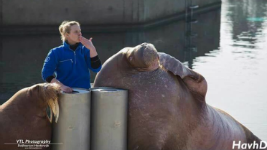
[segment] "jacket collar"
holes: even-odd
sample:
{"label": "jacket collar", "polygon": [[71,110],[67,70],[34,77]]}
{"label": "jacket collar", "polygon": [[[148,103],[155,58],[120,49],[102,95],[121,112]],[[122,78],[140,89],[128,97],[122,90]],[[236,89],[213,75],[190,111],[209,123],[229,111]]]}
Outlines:
{"label": "jacket collar", "polygon": [[[70,47],[70,45],[65,41],[64,40],[63,45],[65,49],[73,51]],[[82,45],[80,42],[78,46],[76,49],[76,50],[80,49],[80,48]]]}

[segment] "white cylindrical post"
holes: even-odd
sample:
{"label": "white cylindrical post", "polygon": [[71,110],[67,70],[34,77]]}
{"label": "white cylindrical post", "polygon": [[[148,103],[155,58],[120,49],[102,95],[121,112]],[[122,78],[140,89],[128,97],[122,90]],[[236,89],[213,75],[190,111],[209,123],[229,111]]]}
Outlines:
{"label": "white cylindrical post", "polygon": [[128,91],[126,90],[110,88],[103,88],[99,87],[97,88],[93,88],[91,92],[92,92],[92,98],[91,96],[92,101],[91,106],[91,150],[127,150],[127,123],[128,101]]}
{"label": "white cylindrical post", "polygon": [[53,127],[52,148],[54,150],[90,150],[90,119],[91,97],[91,91],[84,89],[78,89],[74,88],[74,93],[61,93],[59,100],[59,118],[57,123],[53,122]]}

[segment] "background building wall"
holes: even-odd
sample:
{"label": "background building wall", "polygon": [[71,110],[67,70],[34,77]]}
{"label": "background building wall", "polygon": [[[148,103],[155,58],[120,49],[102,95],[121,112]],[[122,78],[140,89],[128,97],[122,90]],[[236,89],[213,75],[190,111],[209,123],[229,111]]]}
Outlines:
{"label": "background building wall", "polygon": [[[71,0],[0,0],[0,26],[10,26],[37,25],[58,25],[64,20],[75,20],[79,21],[82,25],[100,25],[104,24],[108,25],[113,24],[132,24],[143,23],[159,19],[180,13],[185,11],[185,0],[115,0],[81,0],[77,1]],[[210,4],[221,2],[221,0],[192,0],[192,3],[200,6],[200,8]],[[191,0],[187,0],[188,4]]]}

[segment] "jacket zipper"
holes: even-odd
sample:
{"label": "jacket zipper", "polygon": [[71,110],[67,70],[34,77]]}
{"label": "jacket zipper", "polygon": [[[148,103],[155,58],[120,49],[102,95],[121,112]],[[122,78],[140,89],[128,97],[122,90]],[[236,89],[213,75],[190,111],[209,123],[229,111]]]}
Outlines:
{"label": "jacket zipper", "polygon": [[76,52],[74,50],[74,55],[75,65],[76,63]]}

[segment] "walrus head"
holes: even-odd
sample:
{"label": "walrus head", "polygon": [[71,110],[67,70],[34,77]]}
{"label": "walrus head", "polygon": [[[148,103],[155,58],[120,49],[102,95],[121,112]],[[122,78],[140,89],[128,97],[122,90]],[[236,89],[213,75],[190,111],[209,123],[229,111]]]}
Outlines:
{"label": "walrus head", "polygon": [[[59,108],[58,99],[60,92],[60,86],[54,83],[40,83],[42,84],[37,84],[32,86],[28,88],[28,96],[31,97],[36,97],[40,98],[39,102],[37,102],[40,107],[43,108],[47,108],[49,105],[50,113],[49,121],[52,122],[52,114],[53,112],[55,119],[55,121],[56,123],[59,117]],[[41,103],[40,101],[41,99]]]}
{"label": "walrus head", "polygon": [[128,61],[133,67],[139,71],[152,71],[158,68],[159,66],[159,57],[157,53],[157,51],[153,44],[147,43],[143,43],[141,44],[131,48],[128,48],[128,52],[127,50],[126,55]]}

